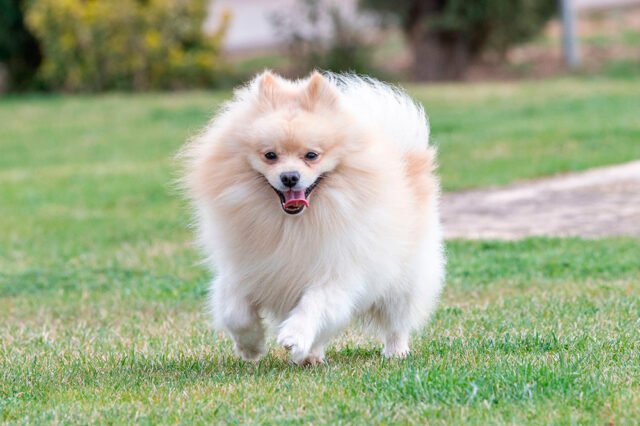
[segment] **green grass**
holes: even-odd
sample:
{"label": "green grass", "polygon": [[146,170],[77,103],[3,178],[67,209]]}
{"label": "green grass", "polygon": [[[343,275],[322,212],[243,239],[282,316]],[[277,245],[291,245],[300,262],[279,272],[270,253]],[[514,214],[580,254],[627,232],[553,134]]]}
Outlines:
{"label": "green grass", "polygon": [[[171,157],[186,136],[200,127],[225,94],[195,93],[168,95],[9,98],[0,101],[0,422],[15,423],[277,423],[461,423],[633,423],[640,415],[640,240],[535,239],[518,242],[449,242],[449,281],[440,307],[426,331],[415,338],[413,355],[403,362],[383,362],[376,343],[354,332],[344,337],[329,351],[329,365],[302,369],[289,365],[284,351],[274,347],[264,360],[254,365],[233,358],[229,340],[208,330],[203,307],[208,276],[190,242],[189,213],[171,184],[176,171]],[[415,87],[414,92],[427,102],[441,157],[441,169],[446,188],[460,188],[508,181],[638,158],[637,86],[630,82],[570,80],[541,83]]]}

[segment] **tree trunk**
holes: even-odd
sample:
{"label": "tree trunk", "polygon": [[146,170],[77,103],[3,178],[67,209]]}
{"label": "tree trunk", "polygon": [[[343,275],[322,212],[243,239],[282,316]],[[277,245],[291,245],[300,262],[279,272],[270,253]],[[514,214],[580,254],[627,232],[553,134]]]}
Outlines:
{"label": "tree trunk", "polygon": [[415,79],[421,81],[432,81],[455,80],[461,79],[472,60],[472,49],[468,40],[458,34],[452,33],[443,33],[427,32],[413,36],[411,42],[413,57],[413,62],[412,73]]}

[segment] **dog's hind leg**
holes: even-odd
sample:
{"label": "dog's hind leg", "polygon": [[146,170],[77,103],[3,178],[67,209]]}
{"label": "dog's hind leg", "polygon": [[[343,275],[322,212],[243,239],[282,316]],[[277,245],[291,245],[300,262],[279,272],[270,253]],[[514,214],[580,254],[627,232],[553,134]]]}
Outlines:
{"label": "dog's hind leg", "polygon": [[374,308],[370,310],[369,314],[375,328],[377,329],[384,344],[384,348],[382,352],[383,356],[387,358],[405,358],[409,353],[409,338],[412,325],[412,320],[413,314],[411,310],[412,307],[408,295],[393,295],[377,302]]}
{"label": "dog's hind leg", "polygon": [[409,284],[405,286],[406,291],[387,295],[384,299],[378,302],[374,317],[375,322],[382,334],[382,339],[384,343],[383,355],[388,358],[405,358],[409,352],[409,339],[411,331],[420,329],[426,322],[435,308],[441,286],[441,275],[433,273],[429,282],[429,275],[419,275]]}
{"label": "dog's hind leg", "polygon": [[438,233],[424,241],[414,260],[412,267],[408,267],[404,282],[389,287],[399,290],[392,291],[377,303],[377,311],[374,319],[383,333],[384,349],[382,354],[386,357],[405,357],[409,352],[409,336],[412,331],[420,329],[427,321],[435,309],[444,282],[444,260],[442,248]]}

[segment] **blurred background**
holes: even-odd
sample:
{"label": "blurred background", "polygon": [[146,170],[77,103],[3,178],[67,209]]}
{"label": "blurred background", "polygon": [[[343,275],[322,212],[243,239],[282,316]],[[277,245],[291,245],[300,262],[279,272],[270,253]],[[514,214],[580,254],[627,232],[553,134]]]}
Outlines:
{"label": "blurred background", "polygon": [[634,0],[400,0],[124,0],[0,0],[0,92],[23,91],[57,91],[72,92],[170,90],[193,88],[225,88],[234,85],[266,67],[291,77],[304,75],[314,68],[337,71],[354,71],[392,80],[410,81],[536,79],[567,73],[600,74],[625,78],[640,75],[640,0]]}

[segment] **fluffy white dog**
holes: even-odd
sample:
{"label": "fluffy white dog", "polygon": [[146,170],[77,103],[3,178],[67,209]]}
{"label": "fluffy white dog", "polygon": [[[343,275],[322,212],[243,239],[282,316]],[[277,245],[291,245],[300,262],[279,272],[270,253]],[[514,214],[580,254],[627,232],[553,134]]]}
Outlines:
{"label": "fluffy white dog", "polygon": [[423,109],[402,92],[376,80],[349,75],[315,74],[304,80],[290,81],[266,72],[235,93],[204,131],[189,143],[184,151],[187,165],[184,182],[195,207],[199,240],[216,275],[211,287],[211,308],[217,324],[234,338],[236,352],[244,359],[257,360],[265,351],[265,321],[274,321],[278,329],[277,342],[289,350],[293,361],[302,365],[323,362],[326,343],[357,317],[370,326],[383,341],[385,357],[403,357],[408,354],[410,333],[424,324],[436,305],[444,279],[444,256],[438,208],[439,183],[433,172],[435,150],[428,145],[429,130]]}

